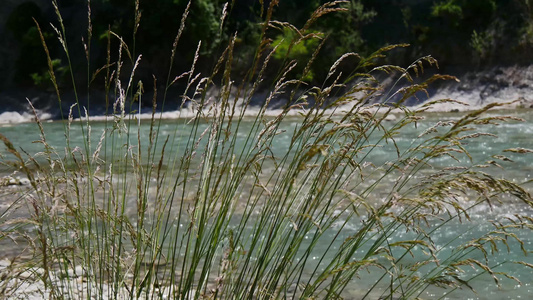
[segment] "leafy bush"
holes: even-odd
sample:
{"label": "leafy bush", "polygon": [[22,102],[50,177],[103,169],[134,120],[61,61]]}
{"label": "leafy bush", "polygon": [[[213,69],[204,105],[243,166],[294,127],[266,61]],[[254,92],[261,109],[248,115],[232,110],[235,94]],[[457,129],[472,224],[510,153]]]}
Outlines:
{"label": "leafy bush", "polygon": [[[33,18],[41,22],[43,21],[42,13],[38,6],[34,3],[30,2],[26,2],[17,6],[11,13],[6,21],[6,27],[8,30],[20,44],[19,55],[15,63],[16,69],[14,76],[16,82],[23,85],[27,85],[32,82],[29,74],[39,72],[46,67],[46,60],[41,49],[39,39],[39,34],[32,19]],[[45,37],[49,38],[53,35],[45,32]]]}
{"label": "leafy bush", "polygon": [[462,7],[457,4],[453,0],[449,0],[449,1],[436,4],[433,8],[432,13],[433,16],[438,17],[443,17],[453,19],[452,23],[453,23],[457,26],[462,18],[463,18],[463,12]]}

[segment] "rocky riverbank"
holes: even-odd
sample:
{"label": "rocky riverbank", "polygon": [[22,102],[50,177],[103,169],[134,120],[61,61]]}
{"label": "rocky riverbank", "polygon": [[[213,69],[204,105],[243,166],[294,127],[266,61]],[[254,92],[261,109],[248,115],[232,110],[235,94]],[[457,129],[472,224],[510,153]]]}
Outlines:
{"label": "rocky riverbank", "polygon": [[443,84],[433,91],[431,91],[429,101],[441,99],[453,99],[465,102],[469,106],[457,106],[448,104],[436,105],[432,110],[439,111],[459,111],[476,109],[493,102],[514,102],[509,108],[533,108],[533,65],[528,66],[520,66],[496,67],[486,71],[478,72],[474,71],[454,74],[460,81],[456,83],[450,82]]}
{"label": "rocky riverbank", "polygon": [[[433,101],[441,99],[454,99],[467,104],[443,103],[435,105],[429,110],[433,111],[456,112],[477,109],[487,104],[495,102],[513,102],[508,108],[533,108],[533,65],[528,66],[517,66],[497,67],[483,71],[458,71],[452,74],[458,78],[459,82],[451,81],[441,82],[428,88],[428,94],[419,94],[417,99],[411,99],[407,104],[413,106],[422,105],[428,101]],[[55,93],[31,90],[29,91],[9,91],[0,93],[0,103],[4,103],[0,110],[0,124],[30,122],[34,117],[29,102],[35,107],[39,118],[43,120],[62,119]],[[105,93],[97,91],[92,93],[90,100],[91,106],[87,105],[89,101],[86,96],[82,96],[79,100],[82,106],[89,107],[89,115],[94,116],[105,116]],[[186,117],[191,114],[189,110],[179,111],[179,94],[171,94],[166,98],[170,99],[165,105],[165,111],[164,118],[171,118]],[[66,92],[62,99],[61,108],[64,114],[69,111],[70,106],[76,101],[73,92]],[[141,111],[146,117],[150,117],[152,95],[146,94],[143,99],[150,99],[145,101],[141,107]],[[252,105],[258,106],[263,104],[269,93],[263,92],[253,96]],[[286,100],[281,96],[273,103],[273,107],[280,107]],[[79,117],[76,109],[73,116]],[[250,114],[254,112],[253,108],[249,110]],[[217,91],[210,91],[214,96]]]}

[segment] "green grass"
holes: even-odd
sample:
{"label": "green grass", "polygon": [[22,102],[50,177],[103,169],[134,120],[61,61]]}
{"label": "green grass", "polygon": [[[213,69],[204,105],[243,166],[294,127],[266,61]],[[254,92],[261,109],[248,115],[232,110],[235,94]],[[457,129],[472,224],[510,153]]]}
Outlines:
{"label": "green grass", "polygon": [[[506,275],[495,272],[490,250],[503,250],[512,239],[521,243],[514,230],[530,230],[532,219],[523,215],[497,224],[485,234],[460,245],[443,258],[444,247],[435,244],[431,236],[453,221],[469,222],[469,210],[483,203],[498,205],[499,201],[521,201],[531,206],[531,195],[519,185],[488,174],[498,164],[473,165],[465,148],[467,142],[484,135],[476,133],[480,127],[506,121],[511,118],[484,116],[485,111],[501,104],[493,104],[446,123],[442,121],[423,133],[406,149],[399,147],[395,139],[417,123],[425,108],[405,108],[402,103],[434,81],[451,77],[436,75],[418,84],[413,77],[437,62],[426,56],[406,68],[376,64],[381,57],[398,46],[384,48],[367,58],[361,58],[350,76],[340,76],[334,64],[322,86],[308,86],[302,81],[320,50],[320,44],[310,56],[303,73],[295,76],[290,70],[299,62],[287,60],[279,70],[277,79],[263,77],[276,50],[268,38],[269,26],[290,26],[271,20],[274,0],[265,15],[262,39],[248,73],[240,82],[233,78],[235,35],[208,76],[195,73],[196,55],[190,71],[176,75],[171,66],[164,90],[156,93],[161,96],[178,81],[186,82],[184,101],[194,116],[175,120],[172,133],[162,134],[161,126],[166,124],[154,107],[147,135],[140,132],[148,126],[140,122],[138,114],[125,114],[127,106],[138,107],[143,99],[143,84],[135,79],[135,69],[142,56],[135,54],[134,44],[109,50],[108,61],[95,78],[103,80],[109,95],[109,117],[102,132],[95,132],[89,116],[74,121],[71,110],[83,111],[79,104],[65,113],[65,149],[56,149],[47,142],[45,129],[39,124],[43,152],[36,154],[23,153],[0,134],[10,155],[1,158],[27,175],[31,186],[21,199],[31,212],[25,227],[12,229],[13,234],[33,229],[24,235],[33,251],[32,257],[24,261],[24,270],[32,270],[51,298],[262,299],[350,298],[349,287],[369,272],[377,274],[375,284],[360,292],[367,299],[417,298],[432,286],[446,287],[450,292],[459,287],[469,287],[470,280],[484,273],[494,276],[495,284]],[[385,90],[376,73],[399,73],[398,83],[408,87]],[[435,160],[444,157],[456,158],[461,168],[430,168]],[[265,85],[270,86],[265,103],[255,109],[248,103]],[[289,100],[273,117],[269,111],[270,101],[283,93]],[[382,147],[391,150],[387,163],[372,165],[371,156]],[[321,6],[312,18],[340,10],[341,2]],[[67,29],[60,25],[57,34],[68,58]],[[76,126],[84,137],[81,145],[71,144],[70,132]],[[408,232],[409,239],[390,241],[390,237],[399,232]],[[179,47],[180,36],[186,23],[186,11],[173,48]],[[91,29],[89,25],[86,50],[90,51]],[[307,26],[298,35],[313,34]],[[118,61],[112,62],[112,51],[118,51]],[[50,62],[50,74],[55,85],[54,68]],[[391,113],[399,117],[390,122],[385,121]],[[122,40],[111,32],[107,39]],[[88,59],[88,75],[94,69]],[[394,94],[400,101],[388,103]],[[469,267],[476,272],[462,274]],[[280,141],[289,141],[281,148]]]}

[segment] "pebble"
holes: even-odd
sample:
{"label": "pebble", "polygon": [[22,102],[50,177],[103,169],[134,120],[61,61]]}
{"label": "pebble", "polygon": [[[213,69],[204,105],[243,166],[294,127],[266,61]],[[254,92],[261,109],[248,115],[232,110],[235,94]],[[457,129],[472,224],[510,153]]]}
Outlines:
{"label": "pebble", "polygon": [[86,275],[85,274],[84,270],[82,266],[77,266],[73,269],[71,269],[67,270],[66,276],[67,274],[69,278],[76,278],[82,276]]}
{"label": "pebble", "polygon": [[11,262],[9,260],[5,259],[1,260],[0,261],[0,269],[2,269],[6,268],[11,265]]}

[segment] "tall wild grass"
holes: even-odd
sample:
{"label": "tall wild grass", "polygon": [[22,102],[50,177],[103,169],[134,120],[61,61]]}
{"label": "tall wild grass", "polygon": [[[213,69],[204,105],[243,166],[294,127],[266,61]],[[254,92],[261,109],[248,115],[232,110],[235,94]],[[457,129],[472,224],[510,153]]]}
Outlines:
{"label": "tall wild grass", "polygon": [[[29,189],[19,199],[32,212],[21,227],[11,228],[26,238],[31,254],[20,265],[42,283],[41,294],[54,299],[123,299],[127,298],[202,299],[323,299],[356,298],[411,299],[424,296],[428,288],[442,287],[445,294],[459,288],[471,288],[470,280],[486,273],[497,283],[509,274],[496,272],[491,253],[519,245],[527,252],[514,230],[531,230],[533,218],[523,215],[496,222],[484,233],[455,247],[453,252],[435,242],[433,235],[455,221],[469,222],[470,211],[479,205],[521,202],[531,206],[531,195],[516,183],[490,175],[490,169],[499,167],[503,154],[482,165],[473,164],[465,144],[485,135],[480,127],[511,119],[484,115],[496,103],[453,120],[440,122],[416,136],[409,147],[399,146],[396,141],[423,118],[423,113],[433,102],[415,109],[403,106],[404,101],[422,93],[432,81],[453,78],[437,74],[424,81],[416,79],[426,68],[438,66],[432,56],[424,57],[407,67],[378,64],[387,52],[404,45],[386,47],[365,58],[349,52],[337,60],[320,86],[311,86],[303,81],[317,56],[322,55],[320,43],[299,73],[294,71],[302,61],[284,60],[275,78],[268,77],[277,48],[272,45],[271,32],[290,30],[295,33],[291,46],[309,38],[326,38],[310,30],[312,23],[325,14],[342,14],[344,1],[329,2],[318,8],[302,29],[271,19],[277,2],[273,0],[263,14],[261,37],[246,77],[234,79],[234,51],[238,33],[231,37],[209,76],[195,72],[198,53],[187,72],[178,75],[172,67],[180,37],[187,23],[188,10],[184,11],[170,57],[171,62],[163,91],[157,82],[139,82],[134,75],[143,58],[117,34],[108,31],[108,44],[118,41],[118,50],[108,46],[107,64],[97,69],[90,64],[92,31],[89,1],[89,24],[85,43],[88,77],[105,82],[109,116],[104,121],[94,122],[80,104],[64,112],[65,145],[51,146],[42,123],[37,120],[43,152],[35,154],[22,151],[4,136],[0,136],[10,154],[1,158],[28,177]],[[181,118],[166,122],[154,104],[150,117],[141,121],[140,106],[163,97],[178,82],[184,83]],[[60,25],[55,31],[69,61],[69,43],[57,3],[53,0]],[[382,74],[397,74],[397,85],[385,87],[379,79]],[[356,61],[351,74],[340,74],[339,65],[345,60]],[[434,162],[446,157],[456,160],[457,167],[434,167]],[[261,106],[251,106],[251,100],[267,86],[268,92]],[[62,95],[55,77],[51,58],[48,54],[49,70],[60,103]],[[282,97],[287,100],[282,107],[271,111],[272,102]],[[153,85],[153,99],[145,99],[143,86]],[[370,273],[375,279],[372,285],[356,285]],[[16,287],[2,290],[7,296],[16,294]],[[136,25],[142,19],[137,0]],[[139,113],[127,113],[128,107],[139,108]],[[527,149],[515,148],[510,152],[527,153]],[[72,76],[73,87],[82,84]],[[74,120],[73,109],[83,117]],[[401,232],[408,238],[391,238]],[[86,82],[89,98],[92,81]],[[383,148],[386,154],[376,158]]]}

